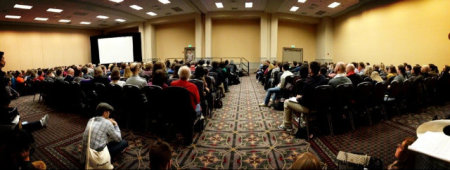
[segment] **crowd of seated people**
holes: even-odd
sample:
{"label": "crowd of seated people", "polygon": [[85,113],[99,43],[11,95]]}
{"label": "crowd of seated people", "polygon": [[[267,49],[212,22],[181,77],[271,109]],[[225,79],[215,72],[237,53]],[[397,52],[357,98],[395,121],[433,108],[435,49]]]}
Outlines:
{"label": "crowd of seated people", "polygon": [[[386,67],[383,63],[372,65],[363,62],[357,63],[355,62],[347,64],[343,62],[321,64],[317,62],[300,62],[284,63],[264,61],[256,73],[257,81],[261,83],[267,91],[267,94],[264,101],[260,106],[272,106],[276,109],[279,102],[284,102],[284,121],[278,128],[290,131],[292,130],[292,119],[294,112],[301,119],[296,119],[302,128],[309,118],[303,118],[312,110],[317,111],[332,112],[341,109],[361,115],[367,115],[371,124],[371,114],[380,115],[380,111],[382,115],[392,114],[397,114],[409,111],[417,112],[417,106],[425,106],[442,103],[448,100],[450,80],[450,66],[445,66],[440,73],[436,65],[432,64],[422,66],[418,65],[412,66],[406,63],[396,66],[390,65]],[[330,131],[332,131],[333,122],[342,124],[342,120],[351,121],[350,115],[343,114],[336,119],[336,115],[331,115],[328,119],[328,125],[319,125],[319,128],[330,127]],[[316,95],[319,89],[330,89],[331,103],[321,102],[319,98],[326,102],[324,96]],[[332,96],[338,94],[338,90],[343,89],[346,85],[351,90],[344,96]],[[348,97],[350,98],[350,102],[343,108],[343,101],[337,101],[332,99],[343,100]],[[325,123],[327,118],[323,115],[329,113],[321,113],[316,115]],[[427,101],[428,103],[417,104],[416,101],[422,102]],[[378,94],[377,88],[381,89],[381,95]],[[294,85],[294,89],[289,87]]]}

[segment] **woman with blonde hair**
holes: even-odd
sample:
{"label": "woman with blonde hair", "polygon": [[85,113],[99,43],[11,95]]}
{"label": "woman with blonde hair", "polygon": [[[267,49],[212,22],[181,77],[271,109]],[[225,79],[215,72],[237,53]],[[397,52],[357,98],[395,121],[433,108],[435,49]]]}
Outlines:
{"label": "woman with blonde hair", "polygon": [[379,82],[383,82],[383,80],[377,71],[373,71],[370,76],[370,78],[374,81]]}
{"label": "woman with blonde hair", "polygon": [[133,75],[131,71],[131,70],[130,66],[126,66],[125,71],[123,77],[123,78],[127,79]]}
{"label": "woman with blonde hair", "polygon": [[318,170],[322,169],[322,164],[320,160],[313,154],[309,152],[307,152],[300,154],[297,158],[297,159],[293,164],[291,167],[291,169],[304,170],[318,169]]}

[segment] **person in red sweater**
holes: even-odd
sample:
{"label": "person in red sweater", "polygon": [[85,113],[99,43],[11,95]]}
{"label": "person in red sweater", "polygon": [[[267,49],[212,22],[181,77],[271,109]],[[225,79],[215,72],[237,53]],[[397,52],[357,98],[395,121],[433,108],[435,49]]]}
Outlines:
{"label": "person in red sweater", "polygon": [[192,95],[191,96],[191,102],[194,109],[195,111],[197,104],[201,103],[200,102],[200,98],[198,89],[196,85],[192,83],[188,82],[190,75],[191,77],[191,72],[189,67],[185,66],[180,67],[180,68],[178,72],[180,79],[172,82],[171,85],[172,86],[182,87],[187,89]]}

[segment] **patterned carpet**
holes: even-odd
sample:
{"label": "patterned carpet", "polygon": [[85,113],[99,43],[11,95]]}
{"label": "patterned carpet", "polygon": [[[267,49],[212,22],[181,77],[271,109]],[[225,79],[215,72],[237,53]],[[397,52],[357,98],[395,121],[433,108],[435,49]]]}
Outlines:
{"label": "patterned carpet", "polygon": [[[317,137],[309,142],[301,139],[297,139],[290,135],[276,128],[282,122],[283,112],[270,109],[258,107],[258,103],[262,102],[265,92],[262,86],[256,83],[254,76],[241,78],[241,85],[230,86],[230,91],[223,100],[224,107],[215,111],[213,117],[208,121],[205,129],[201,134],[197,134],[193,144],[188,147],[175,147],[176,151],[173,156],[173,168],[191,169],[196,168],[227,169],[289,169],[298,154],[308,151],[317,155],[326,165],[329,170],[337,168],[336,154],[341,150],[364,153],[380,158],[386,166],[394,160],[394,154],[396,146],[402,139],[408,136],[415,136],[415,130],[421,123],[431,120],[434,115],[444,117],[450,114],[450,105],[428,107],[419,114],[408,114],[395,117],[388,121],[383,121],[371,126],[358,127],[355,131],[333,136],[325,136]],[[79,160],[82,135],[88,119],[72,113],[62,113],[47,107],[43,104],[33,100],[33,96],[26,96],[12,102],[12,106],[17,106],[21,115],[28,121],[37,120],[47,112],[50,116],[49,126],[33,133],[36,141],[35,146],[36,150],[31,159],[45,161],[50,169],[78,169],[83,168]],[[117,169],[149,169],[148,146],[154,140],[152,136],[146,133],[139,133],[123,130],[122,135],[128,141],[130,145],[114,164]]]}

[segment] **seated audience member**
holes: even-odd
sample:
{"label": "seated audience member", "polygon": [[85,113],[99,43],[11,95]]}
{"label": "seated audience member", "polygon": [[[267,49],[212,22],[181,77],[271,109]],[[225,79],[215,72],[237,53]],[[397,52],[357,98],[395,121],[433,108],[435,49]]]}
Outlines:
{"label": "seated audience member", "polygon": [[365,70],[366,66],[364,63],[365,62],[362,62],[358,63],[358,65],[357,69],[359,70],[358,74],[361,76],[365,74]]}
{"label": "seated audience member", "polygon": [[386,77],[386,80],[390,83],[393,79],[393,78],[397,76],[397,71],[395,66],[392,65],[388,67],[388,73]]}
{"label": "seated audience member", "polygon": [[21,96],[20,95],[13,87],[12,89],[12,83],[10,77],[9,79],[9,75],[5,80],[7,81],[7,84],[5,88],[6,91],[8,96],[9,96],[10,99],[16,99]]}
{"label": "seated audience member", "polygon": [[2,163],[2,167],[5,169],[46,169],[46,164],[42,161],[31,161],[32,153],[32,148],[34,141],[33,136],[29,133],[25,131],[21,130],[13,130],[2,135],[5,137],[5,140],[2,140],[0,144],[1,151],[0,158],[0,163]]}
{"label": "seated audience member", "polygon": [[429,72],[430,76],[435,77],[437,77],[439,75],[439,71],[437,66],[433,64],[429,64],[430,70]]}
{"label": "seated audience member", "polygon": [[161,69],[165,72],[167,72],[166,67],[164,63],[165,62],[157,61],[153,66],[153,72],[154,72],[159,69]]}
{"label": "seated audience member", "polygon": [[380,76],[384,79],[386,79],[388,72],[387,74],[386,68],[384,64],[385,63],[380,63],[380,66],[378,71],[379,71]]}
{"label": "seated audience member", "polygon": [[39,69],[37,73],[37,77],[33,80],[36,81],[43,81],[45,78],[42,70]]}
{"label": "seated audience member", "polygon": [[140,76],[144,78],[148,81],[152,80],[151,79],[153,70],[152,71],[153,67],[153,64],[150,62],[149,62],[145,64],[144,67],[144,71],[141,72]]}
{"label": "seated audience member", "polygon": [[83,74],[83,78],[86,80],[88,80],[93,79],[93,75],[92,77],[89,73],[88,75],[88,68],[87,67],[83,67],[81,70]]}
{"label": "seated audience member", "polygon": [[64,82],[63,72],[62,68],[57,68],[56,70],[55,81]]}
{"label": "seated audience member", "polygon": [[52,83],[55,79],[55,77],[54,70],[52,69],[50,69],[46,72],[45,79],[43,80],[48,81],[52,81]]}
{"label": "seated audience member", "polygon": [[357,62],[353,62],[351,63],[354,67],[354,71],[357,75],[359,73],[358,64]]}
{"label": "seated audience member", "polygon": [[180,64],[176,63],[174,63],[172,69],[172,71],[173,73],[169,79],[179,79],[179,77],[178,73],[179,69],[181,66]]}
{"label": "seated audience member", "polygon": [[407,137],[398,145],[395,154],[395,158],[398,160],[396,160],[386,168],[390,170],[399,169],[414,169],[415,156],[414,152],[409,150],[408,147],[416,140],[412,137]]}
{"label": "seated audience member", "polygon": [[125,82],[120,80],[120,72],[118,68],[117,67],[113,69],[111,75],[111,80],[110,84],[113,85],[118,85],[122,87],[127,83]]}
{"label": "seated audience member", "polygon": [[94,77],[91,81],[91,83],[95,84],[96,83],[101,83],[106,85],[110,83],[110,80],[106,77],[105,77],[102,69],[100,68],[102,67],[96,67],[94,71]]}
{"label": "seated audience member", "polygon": [[149,156],[150,160],[150,169],[167,170],[171,168],[172,159],[172,154],[173,150],[171,146],[166,142],[159,140],[157,140],[154,144],[150,146]]}
{"label": "seated audience member", "polygon": [[353,64],[348,64],[346,68],[347,76],[352,82],[352,83],[354,87],[358,87],[356,86],[363,81],[363,80],[360,75],[355,73],[355,68]]}
{"label": "seated audience member", "polygon": [[419,80],[423,80],[423,76],[421,74],[421,66],[419,65],[415,65],[412,70],[411,72],[411,76],[407,79],[409,79],[413,81],[417,80],[415,79]]}
{"label": "seated audience member", "polygon": [[149,86],[154,85],[156,85],[162,87],[164,89],[168,87],[169,86],[165,83],[167,82],[166,73],[161,69],[157,69],[159,70],[155,70],[157,71],[153,73],[152,81],[148,83]]}
{"label": "seated audience member", "polygon": [[400,65],[396,68],[398,68],[397,73],[398,73],[393,80],[394,81],[398,81],[396,82],[403,83],[405,81],[406,71],[404,65]]}
{"label": "seated audience member", "polygon": [[178,72],[180,79],[175,81],[171,82],[171,86],[174,86],[186,88],[192,95],[191,96],[191,102],[194,109],[196,109],[198,103],[199,105],[200,101],[200,98],[198,89],[196,85],[192,83],[188,82],[189,78],[191,75],[190,68],[186,66],[181,66]]}
{"label": "seated audience member", "polygon": [[309,152],[304,152],[306,153],[303,153],[298,156],[297,155],[297,160],[293,163],[291,169],[300,170],[318,170],[322,169],[322,164],[320,160],[313,154]]}
{"label": "seated audience member", "polygon": [[[288,63],[284,63],[282,67],[283,74],[281,75],[280,82],[276,87],[271,88],[267,90],[267,93],[265,98],[264,103],[261,103],[260,106],[268,107],[270,100],[271,96],[272,98],[272,100],[275,101],[277,93],[278,93],[282,90],[281,89],[285,88],[286,80],[285,82],[286,77],[294,75],[293,74],[293,73],[289,71],[289,65]],[[273,98],[272,96],[273,94]]]}
{"label": "seated audience member", "polygon": [[429,65],[423,65],[421,68],[421,73],[424,79],[430,77],[430,74],[429,73],[431,69],[430,69]]}
{"label": "seated audience member", "polygon": [[320,66],[318,62],[312,61],[309,66],[310,75],[311,76],[306,79],[301,91],[301,95],[297,95],[296,97],[296,101],[286,100],[284,103],[284,117],[283,124],[280,125],[279,128],[287,131],[291,131],[292,129],[292,112],[294,111],[304,113],[308,113],[309,111],[308,107],[309,109],[313,104],[313,99],[315,87],[326,84],[326,80],[324,76],[318,74],[320,69]]}
{"label": "seated audience member", "polygon": [[97,116],[90,119],[87,124],[86,128],[83,134],[83,148],[81,156],[84,163],[86,160],[86,154],[88,143],[87,144],[89,134],[89,130],[91,127],[90,142],[89,147],[98,151],[101,151],[107,147],[112,159],[119,154],[128,147],[128,142],[121,137],[121,132],[117,122],[113,119],[109,117],[114,110],[114,108],[110,105],[106,103],[99,103],[96,109]]}
{"label": "seated audience member", "polygon": [[18,84],[23,83],[21,84],[25,83],[25,81],[23,77],[23,74],[21,72],[17,71],[15,77],[16,83],[20,83]]}
{"label": "seated audience member", "polygon": [[67,70],[67,75],[64,80],[65,81],[69,82],[73,81],[75,73],[74,74],[74,69],[70,68]]}
{"label": "seated audience member", "polygon": [[144,88],[142,87],[147,86],[147,81],[143,78],[139,76],[139,73],[141,69],[140,66],[140,64],[136,63],[132,63],[130,66],[130,70],[132,71],[133,75],[133,76],[127,79],[126,84],[135,85],[139,87],[140,88]]}
{"label": "seated audience member", "polygon": [[341,84],[352,84],[352,81],[347,77],[346,76],[345,69],[345,64],[342,62],[338,62],[336,65],[335,70],[334,68],[336,75],[330,80],[329,80],[328,84],[334,87],[335,87]]}
{"label": "seated audience member", "polygon": [[132,73],[130,66],[126,66],[124,70],[123,78],[126,80],[131,77],[132,77],[133,74]]}
{"label": "seated audience member", "polygon": [[74,74],[73,82],[78,83],[79,83],[83,80],[84,80],[82,73],[79,69],[75,69]]}
{"label": "seated audience member", "polygon": [[371,74],[370,78],[374,81],[379,82],[383,82],[383,80],[377,71],[373,71]]}
{"label": "seated audience member", "polygon": [[406,64],[405,67],[406,73],[406,77],[404,77],[408,79],[411,75],[412,70],[412,66],[408,64]]}
{"label": "seated audience member", "polygon": [[364,72],[365,73],[360,76],[364,79],[363,80],[368,77],[370,78],[371,75],[373,71],[373,67],[371,66],[367,66],[364,71]]}

